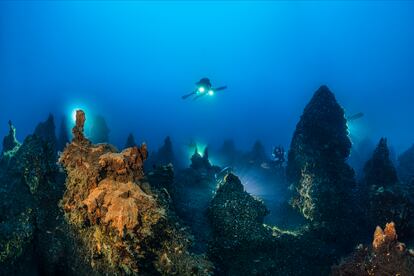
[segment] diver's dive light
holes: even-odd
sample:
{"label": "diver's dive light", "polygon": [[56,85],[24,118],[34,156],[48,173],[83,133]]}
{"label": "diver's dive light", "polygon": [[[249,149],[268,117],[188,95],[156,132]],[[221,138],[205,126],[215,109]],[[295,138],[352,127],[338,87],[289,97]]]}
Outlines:
{"label": "diver's dive light", "polygon": [[208,78],[204,78],[195,84],[197,85],[197,86],[195,90],[194,90],[190,93],[182,96],[183,101],[184,100],[194,95],[193,100],[196,100],[204,96],[213,96],[217,93],[215,92],[221,91],[227,89],[227,86],[216,87],[212,87],[210,82]]}
{"label": "diver's dive light", "polygon": [[200,93],[204,93],[205,92],[205,88],[202,86],[198,88],[198,92]]}

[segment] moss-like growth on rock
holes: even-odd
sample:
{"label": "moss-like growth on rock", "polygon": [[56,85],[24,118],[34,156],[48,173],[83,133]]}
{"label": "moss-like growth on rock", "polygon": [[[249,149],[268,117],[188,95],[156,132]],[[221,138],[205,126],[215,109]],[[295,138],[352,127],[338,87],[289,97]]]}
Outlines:
{"label": "moss-like growth on rock", "polygon": [[263,202],[255,198],[245,191],[239,179],[234,174],[228,174],[216,193],[208,209],[208,215],[213,231],[211,240],[209,244],[209,254],[217,265],[217,275],[326,275],[329,271],[331,265],[335,259],[328,247],[322,240],[323,232],[315,229],[304,228],[296,231],[287,231],[263,224],[264,217],[269,213]]}
{"label": "moss-like growth on rock", "polygon": [[380,276],[391,275],[395,275],[408,276],[413,275],[414,269],[414,253],[406,248],[405,244],[398,242],[397,237],[397,233],[395,228],[395,224],[392,222],[386,224],[384,230],[378,225],[374,233],[373,241],[371,246],[358,246],[354,253],[345,259],[338,265],[333,267],[332,272],[332,276],[365,276],[376,275]]}
{"label": "moss-like growth on rock", "polygon": [[152,189],[144,177],[143,163],[147,157],[147,151],[146,146],[128,148],[119,153],[115,148],[107,144],[92,145],[83,135],[83,129],[85,118],[83,111],[78,111],[76,125],[73,130],[74,134],[74,139],[61,155],[60,161],[66,169],[68,176],[66,183],[67,189],[61,203],[68,221],[72,226],[82,242],[84,250],[84,256],[90,263],[94,271],[101,273],[144,275],[148,274],[177,275],[208,275],[212,269],[212,265],[202,256],[189,253],[188,248],[191,243],[190,236],[175,218],[171,210],[157,189]]}
{"label": "moss-like growth on rock", "polygon": [[304,111],[294,133],[288,157],[287,177],[294,190],[294,194],[291,201],[293,206],[299,210],[305,218],[316,224],[332,226],[344,224],[339,221],[350,216],[350,209],[352,189],[355,187],[354,172],[346,163],[351,147],[351,142],[348,136],[348,131],[343,109],[337,102],[332,92],[325,86],[321,86],[316,92]]}
{"label": "moss-like growth on rock", "polygon": [[12,263],[18,259],[23,253],[28,245],[32,242],[33,238],[34,228],[33,221],[32,210],[29,208],[14,219],[11,223],[8,221],[0,223],[0,264],[7,262]]}

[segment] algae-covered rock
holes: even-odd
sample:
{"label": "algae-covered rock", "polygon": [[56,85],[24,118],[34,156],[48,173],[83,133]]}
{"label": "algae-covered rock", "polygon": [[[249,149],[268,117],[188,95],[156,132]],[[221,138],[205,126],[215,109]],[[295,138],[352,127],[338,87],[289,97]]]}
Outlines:
{"label": "algae-covered rock", "polygon": [[57,171],[55,150],[53,146],[36,135],[28,135],[10,163],[10,171],[21,176],[32,194],[36,193],[40,184],[48,182],[48,177]]}
{"label": "algae-covered rock", "polygon": [[[64,248],[63,243],[64,235],[61,229],[63,221],[58,206],[58,201],[63,193],[63,185],[62,176],[58,171],[55,148],[49,137],[54,137],[54,128],[37,127],[35,133],[27,137],[23,143],[11,157],[9,161],[0,165],[0,200],[1,204],[0,223],[0,244],[4,247],[0,250],[3,257],[0,266],[0,274],[19,274],[24,275],[37,273],[51,275],[65,269],[65,264],[62,259]],[[51,132],[40,131],[48,128]]]}
{"label": "algae-covered rock", "polygon": [[334,233],[336,225],[347,225],[343,220],[352,216],[352,191],[355,186],[354,173],[351,167],[345,162],[350,153],[351,142],[348,136],[347,124],[342,107],[337,102],[332,92],[325,86],[321,86],[316,92],[304,111],[297,126],[292,139],[291,146],[288,156],[287,177],[293,189],[292,205],[300,211],[304,217],[315,224],[331,227]]}
{"label": "algae-covered rock", "polygon": [[288,231],[275,227],[271,227],[263,224],[264,217],[269,213],[263,202],[255,198],[245,191],[239,179],[234,174],[228,174],[223,182],[219,187],[209,207],[208,215],[213,231],[211,240],[209,244],[209,256],[216,262],[218,275],[327,275],[335,258],[331,251],[321,238],[324,234],[318,229],[301,228],[295,231]]}
{"label": "algae-covered rock", "polygon": [[390,159],[390,155],[386,139],[382,138],[379,143],[374,152],[371,159],[366,164],[364,170],[364,179],[363,184],[366,192],[365,203],[369,225],[370,228],[387,223],[389,221],[394,221],[402,238],[410,237],[413,232],[412,229],[413,225],[412,222],[414,218],[414,204],[410,199],[406,185],[401,185],[398,179],[396,170]]}
{"label": "algae-covered rock", "polygon": [[379,276],[393,275],[408,276],[413,275],[414,269],[414,253],[406,248],[405,244],[398,242],[395,224],[392,222],[386,224],[384,230],[378,225],[374,233],[372,245],[368,246],[359,245],[353,254],[346,258],[338,265],[332,268],[332,276],[368,276],[372,275]]}
{"label": "algae-covered rock", "polygon": [[209,275],[212,269],[211,263],[206,260],[204,256],[191,254],[188,249],[191,244],[191,237],[178,221],[164,199],[165,195],[158,193],[159,187],[152,189],[151,184],[144,176],[143,163],[147,157],[147,150],[145,144],[139,147],[128,148],[121,152],[117,152],[115,148],[107,144],[92,145],[83,135],[83,129],[85,118],[83,111],[77,111],[77,122],[73,130],[74,136],[72,143],[68,145],[60,157],[60,161],[67,171],[66,191],[61,203],[67,220],[81,241],[83,256],[90,264],[95,273],[147,275]]}
{"label": "algae-covered rock", "polygon": [[4,221],[0,222],[0,264],[4,264],[6,262],[12,263],[16,261],[25,251],[27,246],[31,243],[33,239],[34,229],[32,210],[29,208],[23,212],[16,217],[11,221]]}
{"label": "algae-covered rock", "polygon": [[[264,218],[269,212],[262,201],[254,198],[244,190],[244,188],[239,179],[234,174],[228,174],[225,178],[225,182],[219,187],[209,207],[209,218],[212,224],[214,230],[220,237],[224,243],[242,243],[246,241],[260,239],[270,234],[263,227]],[[233,238],[237,235],[237,239]]]}
{"label": "algae-covered rock", "polygon": [[57,150],[58,142],[57,144],[57,139],[55,133],[55,127],[54,118],[52,114],[49,114],[48,119],[44,122],[42,122],[37,125],[33,134],[49,144],[49,148],[50,148],[55,151]]}
{"label": "algae-covered rock", "polygon": [[272,260],[272,256],[266,253],[272,249],[272,230],[263,226],[263,220],[268,211],[263,202],[254,198],[244,190],[244,188],[239,179],[234,174],[228,174],[225,178],[224,183],[218,188],[214,197],[209,206],[208,213],[209,220],[212,227],[212,238],[209,245],[209,254],[218,265],[218,272],[227,275],[249,275],[269,272],[275,264]]}

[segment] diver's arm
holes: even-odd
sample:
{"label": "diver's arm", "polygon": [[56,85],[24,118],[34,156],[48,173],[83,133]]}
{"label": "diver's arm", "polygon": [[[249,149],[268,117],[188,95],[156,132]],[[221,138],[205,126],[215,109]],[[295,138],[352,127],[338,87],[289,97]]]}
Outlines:
{"label": "diver's arm", "polygon": [[196,94],[196,90],[188,94],[182,96],[183,101],[184,100],[193,95]]}

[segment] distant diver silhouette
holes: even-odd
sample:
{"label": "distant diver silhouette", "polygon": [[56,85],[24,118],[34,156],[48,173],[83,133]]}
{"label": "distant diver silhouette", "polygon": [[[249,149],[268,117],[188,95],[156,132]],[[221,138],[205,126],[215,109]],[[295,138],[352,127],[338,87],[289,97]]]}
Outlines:
{"label": "distant diver silhouette", "polygon": [[205,77],[205,78],[200,79],[199,81],[195,83],[197,87],[194,91],[188,94],[182,96],[183,101],[184,100],[194,95],[193,100],[196,100],[202,97],[207,95],[210,96],[214,96],[216,92],[221,91],[227,89],[227,86],[223,86],[215,88],[213,88],[210,79]]}

